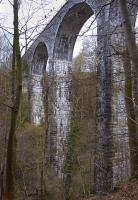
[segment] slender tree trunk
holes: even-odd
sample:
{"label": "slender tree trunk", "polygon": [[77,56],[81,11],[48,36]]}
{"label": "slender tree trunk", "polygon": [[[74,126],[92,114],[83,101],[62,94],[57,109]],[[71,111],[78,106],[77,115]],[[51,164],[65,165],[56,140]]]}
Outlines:
{"label": "slender tree trunk", "polygon": [[133,97],[132,76],[131,62],[128,50],[126,50],[123,55],[123,62],[125,73],[125,100],[127,116],[128,128],[129,139],[130,153],[130,157],[131,173],[131,177],[134,178],[138,178],[138,138],[136,128],[135,107],[134,109],[134,106]]}
{"label": "slender tree trunk", "polygon": [[126,39],[126,41],[128,49],[130,55],[130,59],[131,59],[134,66],[135,72],[136,70],[137,78],[138,76],[138,50],[135,38],[135,35],[134,35],[131,23],[129,14],[127,6],[127,0],[119,0],[120,4],[120,9],[123,23],[124,31]]}
{"label": "slender tree trunk", "polygon": [[45,173],[43,173],[43,177],[44,175],[43,180],[44,178],[43,185],[43,196],[46,196],[47,188],[47,176],[48,164],[47,166],[48,160],[47,156],[48,152],[48,135],[49,127],[49,123],[48,119],[49,120],[48,116],[49,110],[48,103],[49,105],[49,98],[48,100],[49,91],[50,87],[49,89],[49,79],[48,74],[45,75],[44,84],[44,91],[45,89],[44,97],[45,115],[45,151],[44,156],[45,158],[43,170],[45,170]]}
{"label": "slender tree trunk", "polygon": [[3,196],[3,168],[0,173],[0,200],[2,200]]}
{"label": "slender tree trunk", "polygon": [[[16,60],[15,55],[15,51],[14,47],[15,49],[14,45],[13,45],[13,49],[12,58],[12,90],[11,88],[12,92],[11,90],[12,95],[11,93],[12,97],[12,104],[14,101],[15,95],[15,91],[16,79],[16,75],[15,70],[16,72],[15,65],[15,60]],[[13,39],[13,44],[14,44],[14,37]]]}
{"label": "slender tree trunk", "polygon": [[22,73],[21,58],[19,40],[18,19],[18,8],[19,4],[18,0],[14,0],[13,3],[14,22],[14,32],[13,51],[13,55],[15,55],[15,60],[16,78],[15,94],[15,98],[13,104],[13,106],[11,112],[11,122],[9,134],[8,139],[7,155],[6,170],[6,188],[4,200],[14,200],[14,182],[15,168],[14,170],[15,164],[15,160],[16,150],[14,145],[16,128],[17,123],[17,119],[19,110],[20,103],[22,91]]}
{"label": "slender tree trunk", "polygon": [[135,111],[135,115],[136,121],[137,123],[136,122],[137,134],[138,136],[138,79],[136,74],[133,68],[133,74],[134,78],[133,83],[133,91],[134,97]]}

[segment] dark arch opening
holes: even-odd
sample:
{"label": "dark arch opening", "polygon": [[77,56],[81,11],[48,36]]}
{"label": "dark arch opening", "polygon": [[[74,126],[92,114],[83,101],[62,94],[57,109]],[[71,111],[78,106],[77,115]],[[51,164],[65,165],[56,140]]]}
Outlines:
{"label": "dark arch opening", "polygon": [[32,78],[31,81],[31,105],[32,103],[31,107],[32,111],[31,120],[33,124],[37,125],[44,121],[44,113],[43,90],[44,82],[43,84],[43,79],[45,74],[47,63],[48,58],[48,54],[46,45],[42,42],[40,42],[36,48],[33,56],[33,60],[32,64],[31,73]]}
{"label": "dark arch opening", "polygon": [[46,45],[42,42],[40,42],[36,48],[34,53],[33,60],[32,70],[32,74],[41,75],[43,75],[46,69],[47,62],[48,58],[48,54]]}
{"label": "dark arch opening", "polygon": [[74,47],[76,40],[77,37],[81,29],[84,24],[93,14],[93,12],[89,5],[87,3],[83,2],[76,5],[72,8],[69,11],[64,18],[62,23],[57,34],[57,36],[55,44],[54,55],[54,59],[58,59],[71,61]]}

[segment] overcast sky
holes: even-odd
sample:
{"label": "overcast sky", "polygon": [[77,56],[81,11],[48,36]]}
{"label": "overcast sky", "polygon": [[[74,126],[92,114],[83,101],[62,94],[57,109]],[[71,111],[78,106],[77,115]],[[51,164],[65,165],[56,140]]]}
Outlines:
{"label": "overcast sky", "polygon": [[[39,33],[46,25],[52,18],[56,13],[64,4],[67,1],[65,0],[21,0],[22,2],[22,6],[21,4],[19,13],[20,19],[20,27],[24,27],[25,22],[28,20],[28,28],[32,27],[36,27],[36,25],[40,24],[42,25],[35,30],[35,34]],[[2,0],[2,2],[0,4],[0,14],[1,12],[0,19],[0,24],[7,30],[12,33],[13,29],[13,9],[11,3],[14,1],[10,0],[10,2],[7,0]],[[91,31],[87,32],[83,37],[81,36],[78,36],[78,38],[74,48],[74,56],[77,56],[80,51],[82,47],[82,42],[88,35],[92,35],[92,32],[95,36],[96,34],[96,24],[94,24]],[[86,30],[90,23],[91,20],[88,20],[83,27],[81,33],[80,31],[80,35]],[[22,44],[24,43],[23,36],[22,34],[21,36],[21,40]],[[27,34],[33,35],[30,30],[30,33]],[[20,30],[23,32],[23,29]]]}

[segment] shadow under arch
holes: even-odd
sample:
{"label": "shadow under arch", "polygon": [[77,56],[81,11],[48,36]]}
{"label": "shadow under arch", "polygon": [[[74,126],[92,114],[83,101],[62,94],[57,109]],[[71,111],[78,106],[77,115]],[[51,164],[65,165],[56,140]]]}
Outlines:
{"label": "shadow under arch", "polygon": [[31,122],[36,125],[37,125],[41,124],[44,120],[44,109],[43,92],[44,88],[43,87],[43,80],[46,70],[47,63],[48,57],[48,52],[45,43],[41,42],[37,45],[37,46],[34,52],[31,69],[31,107]]}
{"label": "shadow under arch", "polygon": [[63,19],[58,31],[55,42],[54,53],[54,59],[58,59],[63,60],[72,61],[72,56],[75,43],[78,35],[81,29],[85,23],[94,13],[90,6],[87,3],[83,2],[84,3],[79,3],[71,8],[70,8],[68,12]]}
{"label": "shadow under arch", "polygon": [[46,71],[46,67],[48,58],[48,53],[47,48],[45,44],[46,43],[40,42],[37,46],[34,52],[32,64],[31,73],[34,74],[41,75]]}

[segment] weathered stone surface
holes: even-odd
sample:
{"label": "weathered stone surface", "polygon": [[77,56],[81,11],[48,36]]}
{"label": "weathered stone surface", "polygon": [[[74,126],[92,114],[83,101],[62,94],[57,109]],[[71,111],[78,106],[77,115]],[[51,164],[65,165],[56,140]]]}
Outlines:
{"label": "weathered stone surface", "polygon": [[[66,4],[61,9],[46,27],[29,49],[26,55],[28,62],[28,68],[27,72],[32,76],[32,69],[34,57],[37,48],[40,44],[46,47],[45,52],[47,51],[47,53],[41,52],[38,57],[42,59],[49,69],[50,84],[49,97],[49,134],[48,138],[49,152],[49,158],[50,166],[55,175],[62,178],[62,171],[64,163],[64,158],[65,142],[69,132],[69,127],[71,115],[71,100],[70,96],[71,90],[71,79],[70,79],[72,55],[75,42],[78,34],[82,26],[91,15],[95,14],[97,22],[98,65],[97,68],[97,97],[96,101],[97,105],[97,113],[96,111],[97,119],[96,141],[95,164],[95,188],[98,193],[108,192],[112,189],[113,185],[114,170],[113,165],[113,147],[115,127],[112,127],[113,121],[113,110],[112,101],[112,90],[113,60],[111,57],[112,50],[111,45],[120,43],[123,44],[123,36],[120,32],[121,29],[118,2],[117,0],[113,3],[109,4],[110,1],[96,0],[68,0]],[[119,32],[113,33],[115,27]],[[46,59],[41,55],[47,55]],[[115,26],[119,24],[119,28]]]}

